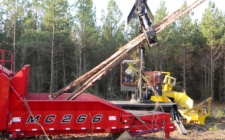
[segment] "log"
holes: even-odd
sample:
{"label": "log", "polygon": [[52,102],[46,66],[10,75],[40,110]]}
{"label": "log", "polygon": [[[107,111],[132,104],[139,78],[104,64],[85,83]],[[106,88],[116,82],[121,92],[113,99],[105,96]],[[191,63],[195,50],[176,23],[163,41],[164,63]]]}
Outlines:
{"label": "log", "polygon": [[75,80],[65,87],[61,89],[55,93],[52,94],[48,97],[52,100],[56,98],[62,94],[76,86],[92,76],[102,69],[108,64],[117,58],[123,55],[124,55],[131,50],[136,47],[136,43],[134,42],[143,42],[144,40],[145,39],[143,34],[140,35],[128,43],[128,44],[121,48],[111,56],[107,59],[95,67],[91,70],[81,76]]}
{"label": "log", "polygon": [[121,54],[109,63],[103,68],[95,74],[88,79],[84,84],[72,93],[73,94],[66,99],[68,100],[72,100],[74,99],[84,91],[88,88],[92,86],[97,80],[99,80],[106,74],[116,66],[122,62],[126,57],[132,53],[145,41],[145,37],[144,34],[141,34],[126,45],[124,46],[129,46],[129,49],[126,50]]}

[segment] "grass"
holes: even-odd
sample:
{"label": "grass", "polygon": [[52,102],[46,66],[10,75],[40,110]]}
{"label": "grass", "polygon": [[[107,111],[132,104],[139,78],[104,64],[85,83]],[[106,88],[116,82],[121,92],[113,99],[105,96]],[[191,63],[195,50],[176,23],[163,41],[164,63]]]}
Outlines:
{"label": "grass", "polygon": [[213,125],[213,126],[208,128],[209,131],[218,131],[219,130],[217,126],[218,125]]}

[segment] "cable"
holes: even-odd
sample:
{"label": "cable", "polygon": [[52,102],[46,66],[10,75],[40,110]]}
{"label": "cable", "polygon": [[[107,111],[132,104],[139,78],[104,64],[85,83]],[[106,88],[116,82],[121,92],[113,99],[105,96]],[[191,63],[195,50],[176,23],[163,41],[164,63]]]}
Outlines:
{"label": "cable", "polygon": [[91,140],[93,139],[93,134],[94,128],[93,119],[89,111],[89,116],[91,120],[91,124],[92,128],[91,126],[91,131],[92,137],[91,135]]}
{"label": "cable", "polygon": [[[131,110],[129,110],[130,113],[136,117],[136,119],[138,119],[148,130],[142,132],[138,132],[136,135],[138,136],[139,135],[150,133],[148,132],[152,133],[157,131],[157,132],[161,130],[161,129],[158,124],[157,121],[153,121],[152,125],[151,123],[151,128],[153,123],[154,125],[155,123],[154,127],[157,127],[157,130],[156,131],[152,130],[149,126],[148,123],[147,123],[140,118]],[[154,116],[157,116],[158,118],[158,114],[155,115],[153,112],[154,115],[153,116],[153,120],[157,120],[158,119],[154,119]]]}
{"label": "cable", "polygon": [[[154,88],[149,82],[143,74],[142,77],[145,81],[149,87],[150,87],[153,92],[155,96],[159,96],[158,92],[154,89]],[[158,105],[163,112],[164,112],[164,110],[162,106],[160,105],[158,100],[157,100],[155,109],[155,111]]]}
{"label": "cable", "polygon": [[[12,85],[10,85],[10,87],[13,91],[15,94],[16,92],[16,94],[20,99],[20,100],[24,102],[24,104],[28,111],[31,116],[34,117],[34,116],[30,108],[26,99],[26,98],[21,97],[17,91],[16,91]],[[50,140],[50,139],[47,134],[44,128],[40,123],[36,122],[34,122],[35,124],[40,126],[45,135],[45,137],[48,139],[46,140]]]}

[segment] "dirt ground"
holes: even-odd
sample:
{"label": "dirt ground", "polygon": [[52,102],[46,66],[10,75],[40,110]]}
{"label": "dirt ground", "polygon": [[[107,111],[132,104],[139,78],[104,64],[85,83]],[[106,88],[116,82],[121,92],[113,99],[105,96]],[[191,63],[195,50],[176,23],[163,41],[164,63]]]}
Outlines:
{"label": "dirt ground", "polygon": [[[184,124],[185,127],[188,133],[188,135],[182,135],[176,130],[170,134],[171,138],[168,140],[225,140],[225,103],[213,103],[211,106],[211,115],[208,117],[206,119],[205,125],[189,124]],[[147,138],[149,139],[164,139],[164,137],[159,134],[152,134],[152,135]]]}
{"label": "dirt ground", "polygon": [[[220,140],[225,140],[225,103],[214,103],[211,107],[211,115],[206,120],[206,125],[200,126],[202,125],[194,124],[186,124],[184,125],[188,133],[188,135],[181,135],[176,129],[174,132],[170,133],[170,137],[169,140],[213,140],[217,139]],[[95,134],[93,135],[77,135],[57,137],[53,137],[51,138],[56,139],[85,140],[114,140],[118,138],[118,136],[107,134]],[[161,131],[157,133],[150,134],[142,136],[134,137],[133,136],[132,140],[160,140],[165,139],[164,135]],[[128,140],[130,139],[125,139]]]}

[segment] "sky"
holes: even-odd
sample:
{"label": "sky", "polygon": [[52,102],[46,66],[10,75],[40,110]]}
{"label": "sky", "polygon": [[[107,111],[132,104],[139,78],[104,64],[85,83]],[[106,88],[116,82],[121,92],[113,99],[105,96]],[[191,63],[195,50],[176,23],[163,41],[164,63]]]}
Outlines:
{"label": "sky", "polygon": [[[195,9],[192,11],[194,12],[193,19],[196,19],[201,20],[201,16],[205,9],[207,8],[208,4],[209,1],[214,1],[217,7],[223,12],[225,12],[225,8],[222,7],[225,5],[225,1],[224,0],[207,0]],[[127,17],[133,6],[135,2],[135,0],[115,0],[121,11],[123,15],[122,21],[126,21]],[[178,9],[182,6],[183,2],[183,0],[165,0],[167,9],[169,14]],[[109,0],[93,0],[93,2],[96,7],[97,11],[96,16],[97,16],[97,20],[99,21],[101,17],[101,13],[102,9],[106,9],[107,5],[107,4]],[[154,15],[156,11],[159,6],[160,2],[160,0],[148,0],[147,2],[149,7]],[[196,0],[187,0],[188,6]]]}

